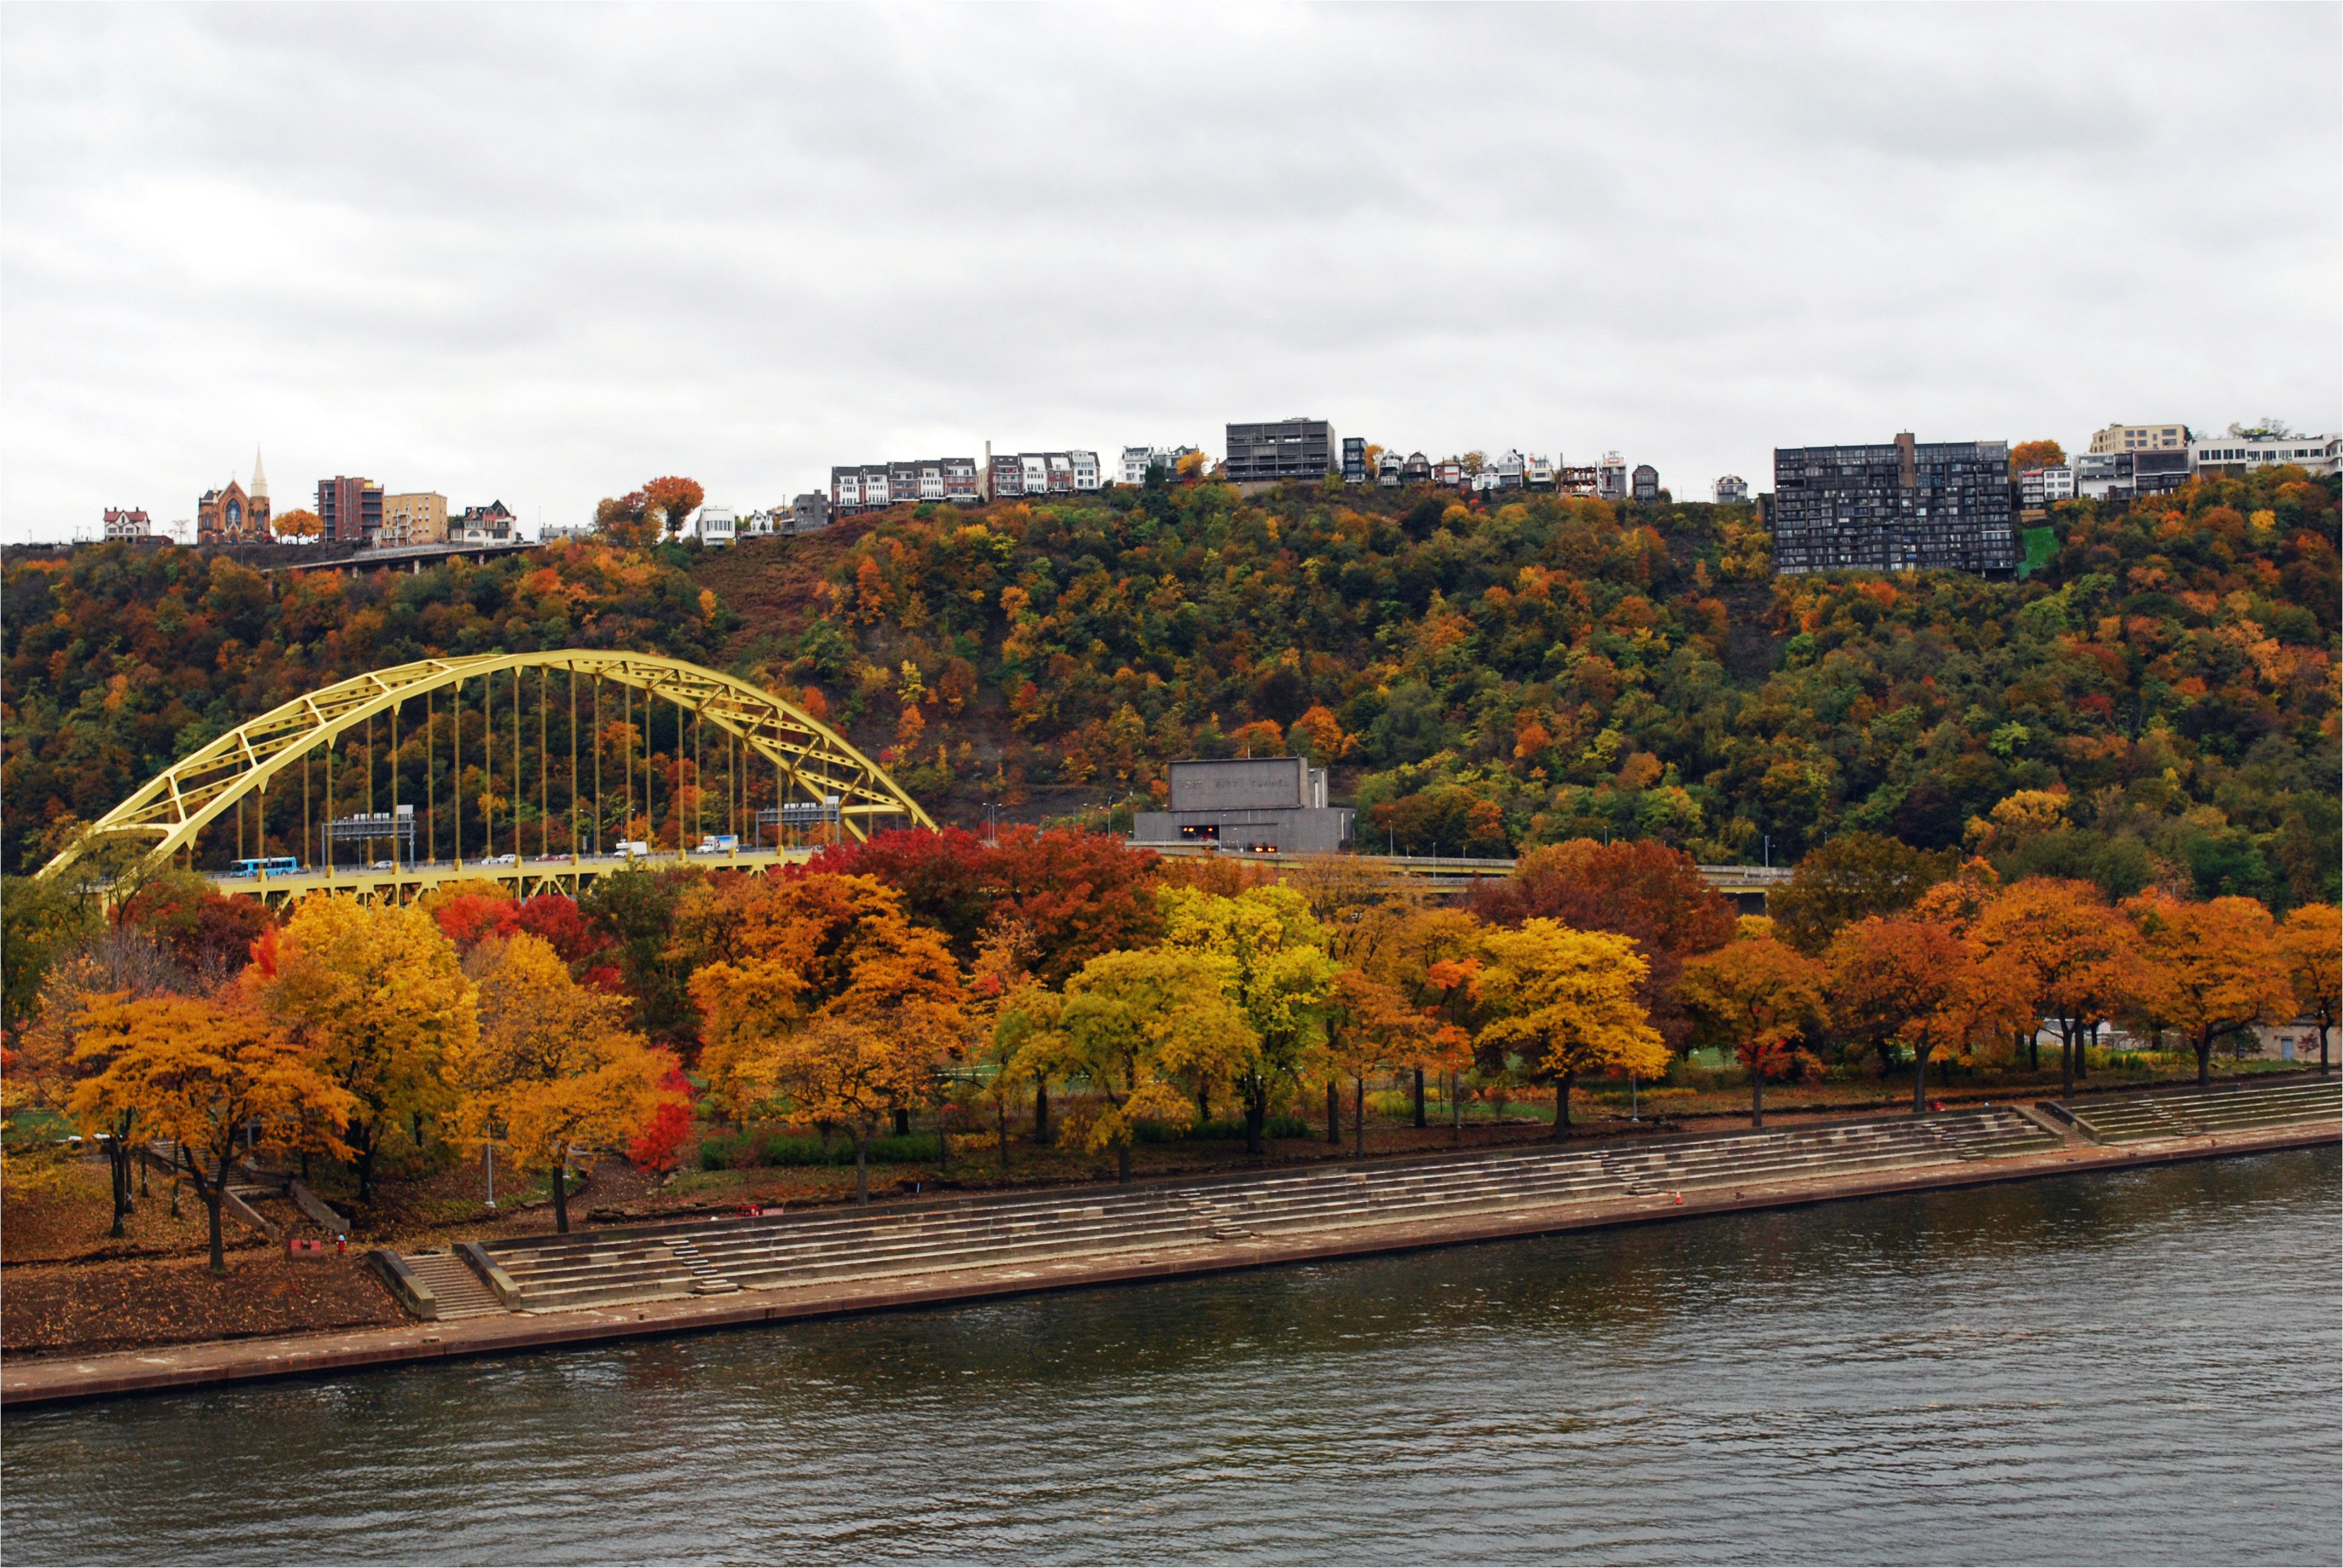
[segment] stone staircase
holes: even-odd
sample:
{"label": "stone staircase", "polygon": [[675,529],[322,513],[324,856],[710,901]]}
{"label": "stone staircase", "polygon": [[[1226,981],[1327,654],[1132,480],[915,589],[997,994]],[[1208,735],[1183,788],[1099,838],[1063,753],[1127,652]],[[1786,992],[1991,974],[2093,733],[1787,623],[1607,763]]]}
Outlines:
{"label": "stone staircase", "polygon": [[462,1258],[449,1251],[427,1251],[402,1255],[406,1264],[432,1292],[437,1302],[437,1321],[498,1313],[507,1310]]}
{"label": "stone staircase", "polygon": [[1320,1232],[1489,1211],[1525,1212],[1583,1201],[1725,1185],[1793,1181],[1869,1170],[1990,1159],[2056,1147],[2057,1137],[2009,1108],[1979,1108],[1920,1118],[1719,1135],[1584,1151],[1544,1147],[1423,1161],[1084,1191],[1011,1194],[945,1202],[700,1221],[484,1242],[483,1254],[509,1282],[508,1303],[525,1311],[552,1311],[608,1303],[1185,1248],[1294,1232]]}
{"label": "stone staircase", "polygon": [[[241,1198],[284,1196],[287,1191],[290,1178],[281,1173],[264,1171],[241,1161],[230,1171],[227,1190],[230,1194]],[[151,1166],[169,1173],[183,1170],[192,1161],[197,1161],[206,1181],[216,1176],[217,1161],[210,1158],[183,1153],[181,1146],[172,1140],[154,1139],[145,1146]]]}
{"label": "stone staircase", "polygon": [[2343,1078],[2137,1096],[2060,1106],[2085,1135],[2096,1142],[2112,1143],[2193,1137],[2263,1127],[2343,1120]]}

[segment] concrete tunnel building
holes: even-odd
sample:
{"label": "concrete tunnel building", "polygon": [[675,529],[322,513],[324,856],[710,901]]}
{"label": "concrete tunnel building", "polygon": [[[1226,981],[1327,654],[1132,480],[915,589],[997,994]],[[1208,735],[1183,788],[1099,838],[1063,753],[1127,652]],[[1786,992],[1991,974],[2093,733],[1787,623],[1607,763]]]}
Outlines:
{"label": "concrete tunnel building", "polygon": [[1222,849],[1247,852],[1335,853],[1351,839],[1355,811],[1327,806],[1327,773],[1297,756],[1257,759],[1190,759],[1170,763],[1168,809],[1134,814],[1132,843],[1141,847],[1216,844]]}

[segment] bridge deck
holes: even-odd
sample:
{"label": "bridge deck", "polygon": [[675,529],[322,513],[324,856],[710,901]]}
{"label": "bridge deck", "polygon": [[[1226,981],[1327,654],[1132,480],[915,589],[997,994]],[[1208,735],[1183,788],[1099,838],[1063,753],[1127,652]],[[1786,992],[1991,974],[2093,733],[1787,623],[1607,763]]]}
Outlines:
{"label": "bridge deck", "polygon": [[646,855],[561,855],[387,865],[337,866],[330,873],[319,867],[291,873],[247,877],[219,874],[212,878],[215,886],[225,894],[259,897],[265,901],[297,899],[314,890],[401,900],[449,881],[494,881],[511,887],[525,896],[543,891],[580,892],[597,878],[628,868],[652,869],[688,864],[706,869],[760,872],[776,865],[809,859],[815,851],[808,847],[710,853],[665,851]]}

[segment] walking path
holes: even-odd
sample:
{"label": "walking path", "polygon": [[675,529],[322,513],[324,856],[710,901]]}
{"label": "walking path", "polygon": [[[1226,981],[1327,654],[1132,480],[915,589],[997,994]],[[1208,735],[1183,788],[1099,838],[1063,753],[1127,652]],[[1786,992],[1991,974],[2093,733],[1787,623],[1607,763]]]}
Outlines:
{"label": "walking path", "polygon": [[[2263,1112],[2284,1120],[2214,1133],[2107,1144],[2050,1131],[2058,1122],[2001,1108],[1959,1122],[1949,1117],[1688,1140],[1590,1152],[1541,1151],[1152,1190],[1097,1190],[809,1216],[789,1223],[751,1221],[543,1239],[527,1287],[499,1261],[528,1248],[500,1242],[490,1258],[427,1253],[400,1261],[437,1296],[443,1281],[450,1292],[440,1319],[403,1328],[11,1362],[0,1368],[0,1405],[10,1406],[917,1307],[1054,1290],[1154,1280],[2311,1146],[2338,1141],[2343,1082]],[[598,1271],[628,1291],[659,1290],[630,1300],[582,1300]],[[1342,1205],[1335,1183],[1363,1183],[1375,1198]],[[521,1299],[539,1291],[535,1309],[504,1310],[494,1297]],[[890,1227],[896,1246],[873,1246],[874,1231]],[[859,1265],[840,1254],[848,1239],[864,1252]],[[1939,1152],[1922,1161],[1912,1151],[1939,1140]],[[742,1239],[729,1254],[710,1237]],[[2231,1117],[2254,1115],[2232,1098]]]}

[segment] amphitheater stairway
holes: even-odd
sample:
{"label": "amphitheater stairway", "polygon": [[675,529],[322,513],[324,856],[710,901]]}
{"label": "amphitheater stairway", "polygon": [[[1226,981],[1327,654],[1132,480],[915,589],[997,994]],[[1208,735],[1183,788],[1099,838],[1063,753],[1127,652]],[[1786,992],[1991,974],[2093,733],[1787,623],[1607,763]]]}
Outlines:
{"label": "amphitheater stairway", "polygon": [[1631,1148],[1581,1151],[1543,1147],[1423,1161],[1085,1191],[1008,1194],[946,1203],[709,1221],[490,1241],[484,1251],[511,1282],[512,1306],[540,1312],[615,1302],[1001,1266],[1023,1266],[1103,1254],[1144,1254],[1281,1234],[1330,1231],[1492,1211],[1528,1212],[1584,1201],[1728,1184],[1789,1181],[1864,1171],[1996,1158],[2055,1146],[2056,1137],[2009,1108],[1983,1108],[1920,1118],[1671,1140]]}
{"label": "amphitheater stairway", "polygon": [[2322,1079],[2256,1086],[2229,1086],[2212,1090],[2137,1095],[2101,1101],[2090,1101],[2061,1106],[2087,1138],[2103,1144],[2200,1136],[2258,1128],[2343,1120],[2343,1079]]}
{"label": "amphitheater stairway", "polygon": [[506,1311],[491,1291],[461,1258],[449,1251],[427,1251],[403,1255],[407,1266],[434,1292],[438,1321],[485,1315]]}

